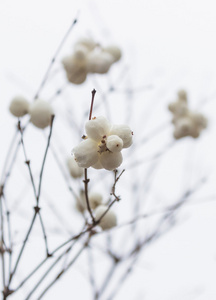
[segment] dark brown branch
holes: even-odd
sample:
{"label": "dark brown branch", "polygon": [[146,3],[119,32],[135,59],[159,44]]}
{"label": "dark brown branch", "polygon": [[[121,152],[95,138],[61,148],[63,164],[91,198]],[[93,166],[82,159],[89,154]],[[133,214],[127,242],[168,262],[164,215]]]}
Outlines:
{"label": "dark brown branch", "polygon": [[95,225],[95,219],[92,213],[92,211],[89,203],[88,192],[88,185],[89,179],[87,177],[87,168],[85,168],[84,171],[84,179],[83,181],[84,183],[85,197],[88,211],[91,217],[93,225],[94,223]]}
{"label": "dark brown branch", "polygon": [[89,120],[91,120],[93,110],[94,100],[96,92],[96,91],[94,88],[92,91],[92,97],[90,109],[89,116]]}

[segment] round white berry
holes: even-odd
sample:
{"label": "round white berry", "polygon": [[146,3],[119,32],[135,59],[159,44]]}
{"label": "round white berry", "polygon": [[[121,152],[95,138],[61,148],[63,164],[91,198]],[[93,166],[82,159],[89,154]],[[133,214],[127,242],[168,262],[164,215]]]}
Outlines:
{"label": "round white berry", "polygon": [[69,82],[76,84],[81,84],[86,80],[87,74],[87,68],[86,61],[85,57],[82,57],[78,55],[77,56],[73,55],[74,56],[69,56],[65,57],[62,61],[62,63],[66,72],[67,78]]}
{"label": "round white berry", "polygon": [[74,178],[78,178],[83,176],[83,168],[79,167],[77,163],[74,158],[75,157],[70,157],[69,159],[68,157],[67,164],[68,168],[71,176]]}
{"label": "round white berry", "polygon": [[30,118],[31,123],[35,125],[37,127],[43,129],[51,124],[51,120],[52,116],[54,113],[52,108],[50,104],[44,100],[38,99],[37,100],[33,102],[30,106],[29,110]]}
{"label": "round white berry", "polygon": [[99,159],[98,162],[90,167],[93,167],[91,168],[98,169],[103,169],[103,167]]}
{"label": "round white berry", "polygon": [[112,135],[116,135],[118,136],[122,139],[123,143],[123,148],[127,148],[131,146],[132,142],[132,132],[128,125],[113,125],[111,129],[109,134]]}
{"label": "round white berry", "polygon": [[73,56],[78,60],[86,60],[87,54],[88,54],[88,50],[85,46],[81,45],[76,45]]}
{"label": "round white berry", "polygon": [[99,155],[99,154],[97,151],[97,143],[91,139],[86,139],[76,146],[72,151],[74,155],[75,159],[78,164],[78,166],[84,168],[88,168],[93,165],[97,163]]}
{"label": "round white berry", "polygon": [[108,151],[101,153],[100,155],[100,162],[104,169],[109,170],[113,170],[119,167],[121,164],[123,160],[123,158],[121,152],[115,152],[115,153]]}
{"label": "round white berry", "polygon": [[199,113],[193,112],[194,113],[190,113],[190,117],[192,120],[195,126],[196,127],[200,130],[206,128],[207,126],[207,120],[203,115]]}
{"label": "round white berry", "polygon": [[180,101],[184,101],[187,102],[187,92],[184,90],[179,90],[178,93],[178,98]]}
{"label": "round white berry", "polygon": [[88,60],[87,69],[88,67],[88,72],[93,73],[105,74],[106,73],[110,70],[109,69],[113,62],[113,58],[112,55],[106,52],[100,52],[94,51],[88,54],[90,55],[87,56]]}
{"label": "round white berry", "polygon": [[107,119],[105,117],[101,116],[97,117],[96,117],[86,122],[85,127],[86,132],[88,137],[98,142],[104,137],[108,135],[111,126]]}
{"label": "round white berry", "polygon": [[[103,230],[107,230],[116,226],[117,224],[117,219],[115,213],[111,210],[109,210],[107,211],[108,208],[106,206],[102,205],[101,205],[97,207],[95,211],[95,218],[97,222],[101,217],[101,219],[99,223],[99,225]],[[103,215],[106,211],[106,213],[103,217]]]}
{"label": "round white berry", "polygon": [[90,192],[89,195],[89,202],[91,209],[94,209],[100,205],[101,205],[102,201],[102,195],[96,192]]}
{"label": "round white berry", "polygon": [[93,39],[89,38],[82,38],[76,43],[75,48],[77,45],[81,45],[87,48],[89,50],[87,51],[92,51],[97,45],[97,44]]}
{"label": "round white berry", "polygon": [[107,148],[112,152],[120,152],[122,150],[123,146],[123,141],[119,136],[115,135],[111,135],[107,137],[106,144]]}
{"label": "round white berry", "polygon": [[16,117],[21,117],[27,114],[29,110],[29,103],[24,97],[20,96],[17,96],[13,98],[10,104],[9,109],[11,113],[12,114]]}
{"label": "round white berry", "polygon": [[185,134],[189,133],[192,126],[192,121],[189,117],[186,117],[179,119],[177,123],[176,124],[176,128],[181,131],[181,132]]}
{"label": "round white berry", "polygon": [[114,63],[115,61],[116,63],[119,59],[120,61],[120,59],[122,55],[120,48],[117,48],[119,47],[112,45],[114,46],[109,46],[103,49],[106,53],[107,52],[112,55]]}
{"label": "round white berry", "polygon": [[185,116],[187,115],[189,111],[188,108],[187,103],[182,101],[178,101],[176,102],[170,103],[168,107],[169,110],[174,114],[176,118],[180,117]]}

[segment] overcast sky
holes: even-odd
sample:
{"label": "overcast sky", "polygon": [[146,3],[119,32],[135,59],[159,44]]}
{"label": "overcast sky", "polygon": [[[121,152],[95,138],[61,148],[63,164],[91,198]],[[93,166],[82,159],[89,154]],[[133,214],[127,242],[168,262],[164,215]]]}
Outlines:
{"label": "overcast sky", "polygon": [[[190,106],[194,109],[199,109],[209,118],[209,128],[199,147],[188,145],[179,150],[178,155],[183,152],[191,158],[195,152],[196,156],[193,161],[192,167],[197,166],[197,171],[193,171],[194,181],[201,174],[211,174],[209,189],[205,191],[206,195],[215,194],[214,178],[216,178],[215,169],[216,164],[214,155],[216,148],[215,138],[216,88],[216,6],[215,0],[115,0],[73,1],[69,0],[53,1],[49,0],[43,1],[9,0],[1,2],[0,19],[0,35],[1,39],[0,58],[0,123],[1,149],[0,166],[2,166],[9,142],[8,137],[12,136],[15,122],[8,112],[8,106],[11,98],[17,94],[24,94],[30,101],[37,89],[53,55],[61,40],[74,18],[78,17],[78,22],[61,51],[57,60],[57,69],[60,64],[61,58],[69,52],[74,42],[81,36],[90,36],[106,44],[118,44],[123,50],[122,66],[128,66],[129,70],[128,80],[132,88],[140,87],[151,84],[157,89],[151,101],[158,95],[165,105],[174,97],[178,89],[184,88],[189,92]],[[149,248],[143,257],[130,282],[134,287],[135,291],[134,296],[129,297],[127,288],[115,299],[178,300],[215,300],[216,294],[215,280],[216,276],[216,244],[215,239],[216,217],[216,205],[212,201],[185,209],[182,223],[153,247]],[[44,97],[52,94],[54,87],[52,86],[42,93]],[[83,94],[93,87],[93,83],[89,82],[83,89]],[[162,180],[158,186],[159,192],[164,184]],[[55,299],[53,293],[45,299]],[[164,111],[162,121],[168,116]],[[176,153],[169,161],[174,161]],[[200,106],[207,99],[207,104]],[[186,179],[190,176],[185,174]]]}

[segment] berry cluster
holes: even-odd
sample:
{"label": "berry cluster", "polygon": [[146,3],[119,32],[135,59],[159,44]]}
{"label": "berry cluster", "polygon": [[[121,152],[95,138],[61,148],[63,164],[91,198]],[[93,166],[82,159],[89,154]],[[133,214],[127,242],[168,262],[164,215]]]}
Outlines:
{"label": "berry cluster", "polygon": [[92,167],[96,169],[100,169],[113,170],[117,168],[122,164],[123,158],[121,153],[121,149],[130,147],[132,143],[132,136],[133,134],[130,128],[126,125],[111,125],[105,117],[99,116],[100,117],[95,117],[90,120],[85,124],[85,129],[88,136],[84,136],[84,140],[72,150],[76,161],[78,163],[79,167],[86,168]]}
{"label": "berry cluster", "polygon": [[24,97],[20,96],[15,96],[12,100],[9,107],[10,112],[16,117],[21,117],[27,114],[29,114],[31,123],[37,127],[43,129],[50,125],[51,123],[51,118],[54,113],[52,108],[50,104],[47,102],[43,100],[39,99],[35,100],[31,105]]}
{"label": "berry cluster", "polygon": [[62,63],[66,72],[67,78],[69,82],[76,84],[82,84],[86,79],[88,73],[93,73],[104,74],[108,72],[112,64],[118,61],[121,57],[121,52],[119,48],[115,46],[103,47],[99,44],[94,41],[95,40],[85,38],[80,40],[75,44],[73,54],[69,56],[63,57]]}
{"label": "berry cluster", "polygon": [[173,117],[172,122],[174,124],[175,128],[174,133],[174,137],[175,139],[179,139],[188,136],[190,136],[194,138],[198,138],[200,134],[201,131],[207,127],[207,120],[202,114],[195,112],[190,111],[188,107],[187,99],[187,95],[185,91],[181,89],[178,93],[178,98],[176,102],[170,103],[168,107],[171,112],[173,113]]}

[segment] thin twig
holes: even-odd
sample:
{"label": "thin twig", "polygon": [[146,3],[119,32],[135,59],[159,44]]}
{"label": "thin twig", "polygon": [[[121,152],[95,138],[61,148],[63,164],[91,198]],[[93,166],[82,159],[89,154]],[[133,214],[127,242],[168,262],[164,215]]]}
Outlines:
{"label": "thin twig", "polygon": [[92,91],[92,97],[90,109],[89,116],[89,120],[91,120],[93,110],[94,100],[96,92],[96,91],[94,88]]}
{"label": "thin twig", "polygon": [[85,197],[88,211],[91,217],[93,225],[94,223],[95,225],[95,219],[92,212],[89,202],[88,193],[88,185],[89,179],[87,177],[87,168],[85,168],[84,171],[84,179],[83,181],[84,183]]}
{"label": "thin twig", "polygon": [[78,257],[79,257],[86,247],[86,245],[84,245],[78,252],[75,256],[65,268],[60,272],[59,273],[54,279],[44,290],[40,295],[38,298],[38,300],[42,299],[42,298],[47,292],[58,280],[62,275],[66,273],[71,266],[73,264],[74,264]]}
{"label": "thin twig", "polygon": [[12,279],[16,271],[18,266],[23,253],[25,247],[28,239],[31,232],[36,219],[37,213],[37,211],[35,210],[30,226],[28,230],[24,241],[18,256],[16,261],[15,266],[11,274],[10,275],[8,286],[8,289],[12,281]]}
{"label": "thin twig", "polygon": [[54,64],[59,53],[64,44],[68,37],[75,24],[77,23],[77,18],[75,18],[70,26],[62,40],[57,49],[50,63],[42,81],[37,92],[36,93],[34,97],[35,101],[39,96],[39,95],[45,84],[48,78],[53,65]]}
{"label": "thin twig", "polygon": [[39,180],[38,191],[36,198],[37,198],[37,206],[39,203],[40,196],[41,190],[42,180],[44,168],[45,164],[48,151],[49,147],[52,134],[53,125],[54,117],[56,116],[52,115],[51,117],[50,130],[49,134],[46,148],[41,168]]}
{"label": "thin twig", "polygon": [[21,135],[21,142],[23,149],[25,160],[25,162],[28,168],[31,181],[31,182],[33,189],[36,200],[37,198],[37,194],[34,180],[30,164],[30,160],[28,159],[26,151],[24,142],[23,137],[23,128],[21,127],[21,123],[22,122],[18,121],[18,128]]}
{"label": "thin twig", "polygon": [[69,253],[77,241],[77,240],[69,247],[57,258],[56,259],[47,270],[44,274],[34,286],[34,288],[32,290],[25,299],[26,300],[30,299],[30,298],[32,295],[37,289],[48,275],[57,264],[65,255],[65,254]]}

